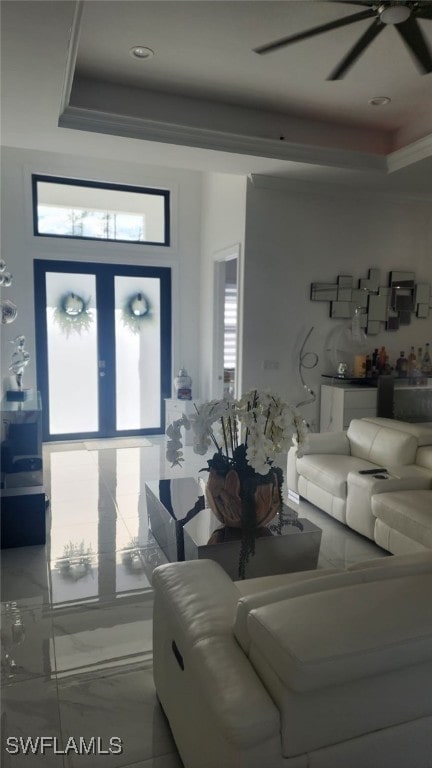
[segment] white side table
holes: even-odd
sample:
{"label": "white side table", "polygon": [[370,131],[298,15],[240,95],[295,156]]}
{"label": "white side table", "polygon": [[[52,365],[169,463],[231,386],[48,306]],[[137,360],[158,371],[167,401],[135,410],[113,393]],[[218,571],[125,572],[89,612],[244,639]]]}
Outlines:
{"label": "white side table", "polygon": [[[174,421],[181,418],[184,413],[187,416],[196,412],[195,405],[199,407],[199,400],[183,400],[176,398],[165,398],[165,429]],[[193,435],[191,430],[184,430],[183,432],[185,445],[193,445]]]}

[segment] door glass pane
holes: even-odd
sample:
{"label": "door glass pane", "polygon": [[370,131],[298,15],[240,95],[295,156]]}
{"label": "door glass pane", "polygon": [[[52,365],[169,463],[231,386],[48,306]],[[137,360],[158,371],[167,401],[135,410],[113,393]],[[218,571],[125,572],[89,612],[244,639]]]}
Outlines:
{"label": "door glass pane", "polygon": [[116,430],[155,429],[160,428],[161,387],[160,290],[160,282],[158,278],[119,276],[115,276],[115,333],[116,355]]}
{"label": "door glass pane", "polygon": [[95,275],[84,274],[46,272],[47,308],[48,385],[49,389],[49,431],[51,435],[85,433],[98,431],[98,359],[97,336],[96,285]]}

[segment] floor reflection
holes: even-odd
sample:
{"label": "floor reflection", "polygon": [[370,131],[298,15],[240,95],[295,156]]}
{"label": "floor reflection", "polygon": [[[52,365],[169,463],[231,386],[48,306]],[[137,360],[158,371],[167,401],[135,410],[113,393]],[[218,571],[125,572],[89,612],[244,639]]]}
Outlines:
{"label": "floor reflection", "polygon": [[[162,436],[141,447],[115,447],[87,450],[83,443],[44,445],[44,482],[50,499],[47,546],[3,550],[1,563],[2,677],[3,733],[27,736],[34,734],[57,736],[61,745],[71,735],[122,736],[126,748],[122,756],[109,758],[110,768],[181,768],[181,763],[156,698],[151,672],[153,596],[150,582],[154,568],[167,560],[148,527],[145,482],[182,477],[196,477],[206,462],[204,457],[194,455],[189,445],[184,447],[184,466],[173,468],[165,461],[165,441]],[[323,529],[323,542],[319,565],[323,568],[386,554],[308,504],[299,511]],[[86,766],[90,759],[50,755],[43,757],[44,765],[66,768],[76,765]],[[41,755],[26,755],[8,760],[10,766],[30,768],[41,765]],[[3,764],[9,768],[7,754]]]}

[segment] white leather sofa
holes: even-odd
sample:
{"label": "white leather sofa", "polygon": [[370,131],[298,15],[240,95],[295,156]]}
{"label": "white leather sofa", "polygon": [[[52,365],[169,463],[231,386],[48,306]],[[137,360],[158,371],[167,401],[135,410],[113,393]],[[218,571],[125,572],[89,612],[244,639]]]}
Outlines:
{"label": "white leather sofa", "polygon": [[347,571],[320,570],[233,582],[215,561],[203,560],[162,565],[154,571],[154,678],[158,696],[165,712],[185,768],[429,768],[432,761],[432,552],[413,556],[389,557],[358,564]]}
{"label": "white leather sofa", "polygon": [[[352,421],[347,432],[310,434],[302,457],[298,457],[296,448],[292,447],[288,453],[287,476],[288,489],[304,498],[359,533],[373,540],[382,547],[395,554],[404,554],[432,547],[432,431],[430,427],[387,419],[372,418]],[[391,476],[386,479],[375,476],[380,468],[386,468]],[[376,470],[375,475],[360,474],[360,470]]]}

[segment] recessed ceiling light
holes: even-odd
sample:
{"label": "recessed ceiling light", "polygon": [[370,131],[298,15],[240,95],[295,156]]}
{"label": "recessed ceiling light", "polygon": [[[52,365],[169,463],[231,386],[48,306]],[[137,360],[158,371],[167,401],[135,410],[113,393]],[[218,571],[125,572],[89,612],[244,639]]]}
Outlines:
{"label": "recessed ceiling light", "polygon": [[153,50],[145,46],[133,46],[130,50],[130,55],[135,58],[139,59],[144,60],[151,58],[154,54]]}
{"label": "recessed ceiling light", "polygon": [[383,106],[388,104],[392,101],[389,97],[383,96],[376,96],[378,97],[374,97],[369,100],[369,104],[373,106]]}

